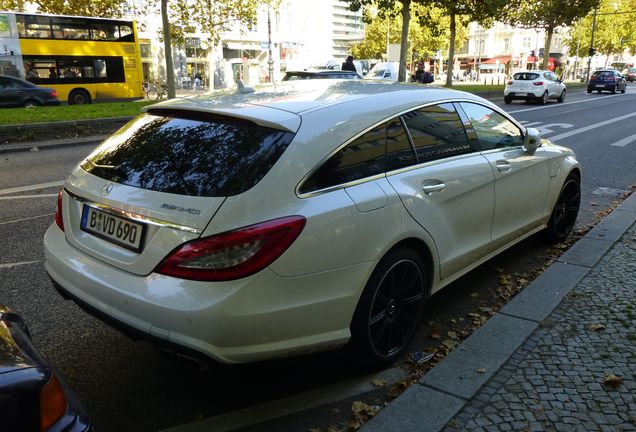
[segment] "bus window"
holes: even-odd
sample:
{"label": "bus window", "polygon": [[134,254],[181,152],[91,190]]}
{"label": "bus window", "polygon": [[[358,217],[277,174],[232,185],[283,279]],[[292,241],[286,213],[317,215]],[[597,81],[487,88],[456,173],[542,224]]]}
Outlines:
{"label": "bus window", "polygon": [[97,40],[106,40],[113,41],[119,39],[118,28],[116,24],[106,23],[101,24],[92,24],[92,39]]}
{"label": "bus window", "polygon": [[52,24],[53,34],[56,39],[89,39],[90,35],[88,25],[80,20],[66,21],[54,18]]}
{"label": "bus window", "polygon": [[38,16],[18,16],[17,23],[20,37],[31,38],[51,38],[51,29],[49,19],[48,17]]}
{"label": "bus window", "polygon": [[134,42],[134,36],[133,32],[132,25],[124,24],[119,25],[120,31],[120,41]]}

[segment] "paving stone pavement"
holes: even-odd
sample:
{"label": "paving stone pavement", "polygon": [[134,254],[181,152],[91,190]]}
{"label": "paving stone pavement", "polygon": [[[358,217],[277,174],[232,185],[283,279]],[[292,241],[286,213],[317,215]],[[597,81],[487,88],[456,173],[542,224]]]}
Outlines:
{"label": "paving stone pavement", "polygon": [[[574,431],[636,431],[636,224],[632,226],[622,237],[563,300],[560,304],[523,343],[500,369],[442,429],[446,432],[469,431],[555,431],[559,432]],[[615,387],[603,383],[610,373],[622,379],[622,383]],[[595,330],[592,326],[598,324],[605,328]]]}

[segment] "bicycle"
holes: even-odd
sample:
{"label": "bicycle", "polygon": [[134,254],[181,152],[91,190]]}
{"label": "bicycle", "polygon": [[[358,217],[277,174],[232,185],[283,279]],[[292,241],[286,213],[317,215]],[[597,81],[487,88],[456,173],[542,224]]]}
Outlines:
{"label": "bicycle", "polygon": [[166,85],[161,85],[161,90],[160,92],[156,85],[150,85],[146,91],[146,96],[149,100],[154,101],[160,101],[168,98],[168,90]]}

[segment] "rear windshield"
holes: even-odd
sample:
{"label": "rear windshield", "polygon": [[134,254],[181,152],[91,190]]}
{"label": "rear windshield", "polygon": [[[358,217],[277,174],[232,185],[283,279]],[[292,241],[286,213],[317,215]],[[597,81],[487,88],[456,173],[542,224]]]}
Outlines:
{"label": "rear windshield", "polygon": [[251,122],[238,119],[205,114],[177,112],[170,115],[159,115],[145,114],[130,122],[96,149],[80,166],[90,173],[110,181],[150,190],[192,196],[221,197],[239,194],[249,189],[259,182],[277,161],[292,140],[294,134],[256,125]]}
{"label": "rear windshield", "polygon": [[602,77],[613,77],[614,75],[614,73],[610,71],[596,71],[598,72],[594,72],[592,76],[593,78]]}
{"label": "rear windshield", "polygon": [[538,78],[539,78],[539,74],[535,73],[530,73],[524,72],[522,73],[518,73],[514,74],[513,79],[516,80],[534,80]]}

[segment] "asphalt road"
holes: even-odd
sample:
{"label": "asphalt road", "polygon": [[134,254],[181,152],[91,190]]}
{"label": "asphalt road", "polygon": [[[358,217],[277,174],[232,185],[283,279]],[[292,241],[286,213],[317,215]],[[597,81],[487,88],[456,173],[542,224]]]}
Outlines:
{"label": "asphalt road", "polygon": [[[72,167],[91,150],[91,146],[75,146],[29,152],[0,154],[0,234],[4,252],[0,258],[0,302],[15,308],[25,316],[36,343],[89,408],[97,431],[148,431],[165,429],[204,419],[217,430],[224,430],[223,424],[247,425],[251,422],[317,405],[321,407],[286,416],[287,420],[252,426],[253,430],[305,430],[345,421],[357,391],[369,391],[368,377],[340,351],[299,358],[239,366],[221,366],[205,373],[165,358],[147,343],[133,341],[86,314],[71,302],[65,301],[51,287],[43,267],[42,236],[52,222],[58,187]],[[633,109],[636,99],[636,86],[630,85],[625,95],[570,93],[564,104],[550,103],[546,106],[518,103],[508,105],[495,101],[525,125],[539,128],[545,137],[574,149],[583,169],[583,196],[579,227],[594,222],[619,193],[636,184],[636,113]],[[498,273],[493,268],[504,269],[506,273],[523,273],[542,264],[547,252],[546,246],[536,238],[531,238],[464,277],[433,298],[427,309],[427,318],[413,344],[413,351],[431,345],[431,326],[464,315],[474,307],[479,296],[497,286]],[[404,374],[400,367],[381,373],[386,381],[398,381]],[[380,398],[381,389],[365,395]],[[331,397],[341,399],[338,403],[328,404]],[[270,403],[283,398],[280,403]]]}

